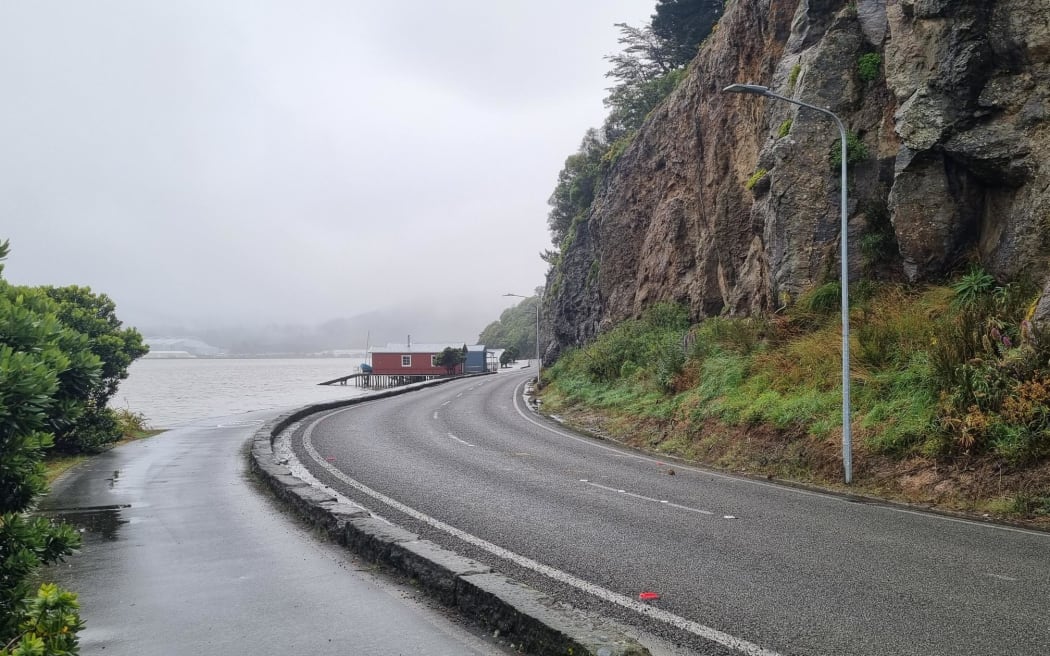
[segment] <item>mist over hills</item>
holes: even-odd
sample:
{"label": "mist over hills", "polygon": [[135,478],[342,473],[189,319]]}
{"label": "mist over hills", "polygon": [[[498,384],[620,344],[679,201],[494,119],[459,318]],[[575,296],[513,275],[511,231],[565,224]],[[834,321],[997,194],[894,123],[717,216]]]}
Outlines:
{"label": "mist over hills", "polygon": [[410,336],[413,342],[475,343],[483,327],[494,319],[487,311],[474,309],[467,301],[440,306],[403,306],[372,311],[347,318],[338,318],[314,325],[293,322],[281,323],[244,323],[216,325],[142,325],[137,327],[156,350],[183,350],[199,356],[220,355],[312,354],[338,350],[363,350],[367,346],[384,345],[389,342],[405,342]]}

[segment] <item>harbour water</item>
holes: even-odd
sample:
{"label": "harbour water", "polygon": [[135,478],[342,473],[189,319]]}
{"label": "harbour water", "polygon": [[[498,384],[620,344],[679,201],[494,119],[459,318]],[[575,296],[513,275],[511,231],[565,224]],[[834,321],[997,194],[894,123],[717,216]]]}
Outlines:
{"label": "harbour water", "polygon": [[357,372],[362,359],[350,358],[224,359],[141,359],[131,365],[128,375],[111,401],[112,406],[143,414],[152,428],[170,428],[196,419],[225,416],[259,410],[284,408],[359,395],[362,389],[352,386],[322,386],[317,383]]}

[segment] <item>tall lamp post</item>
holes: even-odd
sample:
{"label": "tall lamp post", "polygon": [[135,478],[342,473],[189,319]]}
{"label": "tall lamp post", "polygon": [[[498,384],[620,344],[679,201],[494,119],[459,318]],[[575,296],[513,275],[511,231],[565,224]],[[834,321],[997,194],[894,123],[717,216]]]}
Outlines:
{"label": "tall lamp post", "polygon": [[848,266],[847,213],[847,135],[842,121],[830,110],[780,95],[763,86],[751,84],[733,84],[722,90],[731,93],[745,93],[763,96],[786,102],[817,111],[834,119],[840,133],[841,149],[841,194],[840,257],[841,270],[840,277],[841,299],[842,345],[842,412],[843,438],[842,442],[844,477],[846,485],[852,482],[852,443],[850,419],[850,385],[849,366],[850,362],[849,341]]}
{"label": "tall lamp post", "polygon": [[[542,368],[542,363],[540,357],[540,298],[537,296],[536,313],[536,351],[537,373],[537,379],[536,384],[538,390],[541,382],[540,376]],[[503,296],[510,297],[516,297],[524,299],[530,298],[522,295],[511,293],[507,293]]]}

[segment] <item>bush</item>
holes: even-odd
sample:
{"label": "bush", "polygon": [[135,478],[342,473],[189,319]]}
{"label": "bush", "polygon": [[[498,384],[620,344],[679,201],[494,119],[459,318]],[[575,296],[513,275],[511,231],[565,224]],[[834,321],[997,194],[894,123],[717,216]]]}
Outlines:
{"label": "bush", "polygon": [[[84,410],[79,399],[99,381],[100,359],[90,352],[88,338],[64,326],[56,316],[56,304],[36,290],[12,286],[0,278],[0,645],[14,653],[46,655],[63,653],[62,649],[50,650],[50,640],[41,635],[52,624],[50,611],[58,608],[65,617],[70,597],[42,588],[35,601],[30,596],[32,576],[41,565],[59,561],[79,545],[79,536],[69,525],[56,525],[44,518],[31,518],[26,514],[37,497],[47,491],[41,460],[53,441],[50,429],[71,425]],[[6,242],[0,244],[0,261],[6,256]],[[75,632],[80,623],[69,623]]]}
{"label": "bush", "polygon": [[793,119],[787,119],[783,121],[778,130],[778,138],[782,138],[786,137],[789,133],[792,127],[793,123]]}
{"label": "bush", "polygon": [[[847,132],[847,165],[853,165],[869,158],[869,154],[866,146],[861,140],[859,136],[851,132]],[[831,152],[830,161],[832,168],[838,170],[841,166],[841,139],[837,139]]]}
{"label": "bush", "polygon": [[763,168],[759,168],[753,173],[745,184],[745,188],[749,190],[753,189],[756,184],[768,174],[767,170]]}
{"label": "bush", "polygon": [[801,64],[795,64],[790,71],[787,83],[789,91],[794,91],[797,81],[802,69]]}
{"label": "bush", "polygon": [[868,53],[861,56],[858,60],[857,68],[860,79],[866,82],[871,82],[879,77],[882,62],[881,57],[878,53]]}
{"label": "bush", "polygon": [[822,285],[805,293],[799,298],[798,305],[804,310],[824,315],[838,311],[841,307],[841,287],[838,281],[834,281]]}
{"label": "bush", "polygon": [[[144,414],[140,413],[134,412],[127,408],[119,408],[113,411],[113,416],[116,423],[117,429],[122,437],[133,437],[141,435],[151,429],[150,424]],[[506,349],[501,356],[501,364],[506,364],[516,359],[516,352],[512,349]],[[508,362],[503,362],[503,357],[509,354],[509,358]]]}

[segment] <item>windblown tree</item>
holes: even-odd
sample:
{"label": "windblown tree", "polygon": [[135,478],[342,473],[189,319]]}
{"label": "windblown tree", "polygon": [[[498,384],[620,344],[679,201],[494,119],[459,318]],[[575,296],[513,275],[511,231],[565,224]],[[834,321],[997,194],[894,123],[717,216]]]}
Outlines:
{"label": "windblown tree", "polygon": [[[592,202],[606,175],[651,111],[672,91],[684,75],[684,68],[696,54],[700,44],[712,30],[722,12],[722,0],[659,0],[649,26],[637,27],[619,22],[621,52],[605,57],[613,66],[606,75],[614,81],[604,102],[609,113],[601,129],[588,130],[577,152],[567,158],[549,202],[548,224],[554,245],[561,250],[572,240],[574,224],[586,218]],[[546,251],[541,257],[553,266],[558,263],[558,252]]]}
{"label": "windblown tree", "polygon": [[663,51],[662,56],[676,67],[686,66],[696,55],[700,45],[712,31],[722,15],[724,8],[724,0],[657,0],[656,12],[651,18],[652,32],[662,45]]}
{"label": "windblown tree", "polygon": [[601,132],[592,128],[587,131],[578,152],[568,157],[562,170],[559,174],[555,189],[548,202],[551,208],[548,218],[548,224],[554,243],[559,246],[569,233],[574,222],[582,219],[592,202],[602,175],[602,158],[609,148]]}

